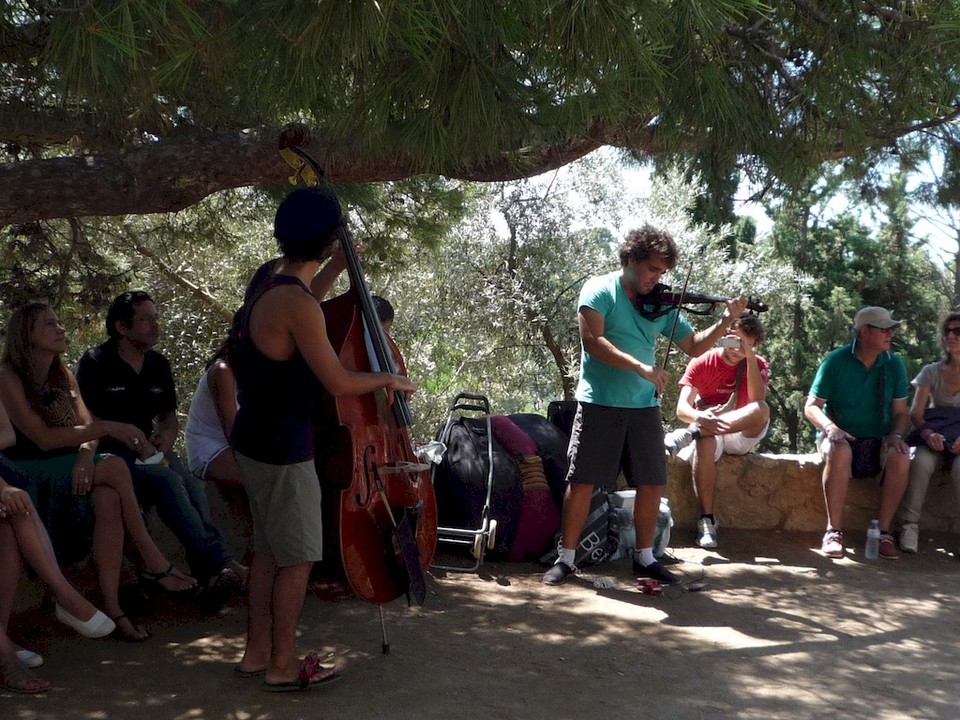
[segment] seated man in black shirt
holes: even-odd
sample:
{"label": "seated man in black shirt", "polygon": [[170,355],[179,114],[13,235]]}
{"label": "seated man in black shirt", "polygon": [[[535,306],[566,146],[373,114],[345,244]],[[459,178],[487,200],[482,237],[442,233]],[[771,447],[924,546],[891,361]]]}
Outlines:
{"label": "seated man in black shirt", "polygon": [[207,591],[206,599],[219,601],[240,590],[242,582],[233,567],[222,537],[213,522],[204,484],[184,468],[173,449],[179,430],[176,392],[170,364],[166,357],[153,349],[159,340],[158,308],[148,294],[140,290],[118,295],[108,310],[106,325],[109,338],[105,343],[86,351],[78,362],[76,376],[83,399],[96,418],[134,424],[148,438],[151,445],[135,458],[127,447],[102,440],[102,451],[115,453],[127,459],[138,498],[143,507],[156,506],[160,518],[173,532],[184,547],[191,572]]}

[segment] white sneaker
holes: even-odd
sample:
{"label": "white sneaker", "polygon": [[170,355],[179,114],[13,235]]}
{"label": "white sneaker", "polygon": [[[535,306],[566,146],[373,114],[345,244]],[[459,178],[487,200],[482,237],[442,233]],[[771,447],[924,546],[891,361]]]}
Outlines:
{"label": "white sneaker", "polygon": [[910,553],[916,553],[918,549],[919,532],[917,523],[906,523],[902,525],[899,541],[899,546],[902,551]]}
{"label": "white sneaker", "polygon": [[698,522],[697,535],[697,543],[700,548],[711,549],[717,547],[718,541],[717,532],[718,522],[712,522],[708,517],[701,517]]}
{"label": "white sneaker", "polygon": [[821,552],[828,557],[835,558],[842,558],[844,554],[843,536],[841,532],[834,530],[828,530],[824,535],[822,541]]}
{"label": "white sneaker", "polygon": [[667,451],[673,457],[684,448],[690,445],[693,441],[693,436],[686,428],[682,428],[671,431],[664,437],[664,444]]}

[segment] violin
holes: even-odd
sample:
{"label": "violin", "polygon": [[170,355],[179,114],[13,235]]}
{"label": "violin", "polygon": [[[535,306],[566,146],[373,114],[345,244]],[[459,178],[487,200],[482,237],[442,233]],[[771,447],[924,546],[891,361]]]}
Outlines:
{"label": "violin", "polygon": [[[362,599],[379,605],[404,595],[422,604],[425,596],[424,575],[434,555],[437,538],[436,503],[428,465],[418,460],[408,431],[413,419],[404,393],[394,393],[390,403],[386,390],[359,396],[333,397],[323,389],[317,421],[317,465],[323,491],[323,509],[327,543],[332,536],[338,549],[341,568],[352,591]],[[329,339],[344,367],[356,371],[406,373],[399,350],[382,329],[350,233],[345,231],[340,234],[350,281],[349,292],[322,303]],[[280,154],[295,171],[290,181],[314,184],[326,180],[322,168],[300,147],[310,140],[303,126],[289,126],[280,135]]]}
{"label": "violin", "polygon": [[[687,291],[681,292],[676,292],[668,285],[659,282],[649,293],[637,297],[634,304],[639,313],[644,317],[650,320],[656,319],[666,314],[672,309],[682,307],[685,311],[699,315],[708,315],[712,313],[714,306],[727,303],[730,298],[695,293]],[[764,302],[748,297],[747,309],[757,313],[769,311],[769,307]],[[709,304],[709,308],[697,307]]]}

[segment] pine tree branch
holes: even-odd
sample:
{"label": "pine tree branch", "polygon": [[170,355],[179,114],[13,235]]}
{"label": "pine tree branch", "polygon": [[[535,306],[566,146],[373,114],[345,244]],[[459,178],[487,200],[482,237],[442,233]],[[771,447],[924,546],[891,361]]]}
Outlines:
{"label": "pine tree branch", "polygon": [[188,280],[179,273],[150,249],[138,241],[134,233],[128,226],[124,228],[132,247],[139,253],[151,260],[164,276],[207,304],[220,315],[225,318],[228,323],[232,322],[234,313],[206,290]]}

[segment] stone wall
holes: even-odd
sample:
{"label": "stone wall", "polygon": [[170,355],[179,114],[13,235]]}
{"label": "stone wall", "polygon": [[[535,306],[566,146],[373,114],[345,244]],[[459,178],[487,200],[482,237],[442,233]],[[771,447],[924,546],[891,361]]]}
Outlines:
{"label": "stone wall", "polygon": [[[719,462],[715,501],[716,513],[722,527],[731,528],[821,532],[826,524],[821,482],[822,461],[817,454],[793,455],[776,455],[752,453],[744,456],[723,456]],[[689,464],[674,458],[668,460],[668,485],[664,493],[669,499],[677,532],[694,529],[698,514]],[[950,485],[943,482],[947,477],[941,474],[932,479],[921,522],[922,530],[946,531],[960,534],[960,513]],[[872,480],[852,480],[847,499],[843,526],[852,532],[859,528],[865,529],[876,514],[879,497],[876,482]],[[249,532],[243,520],[223,499],[219,493],[211,491],[209,495],[215,520],[235,558],[243,558]],[[148,525],[159,546],[182,567],[186,567],[182,547],[152,511],[148,516]],[[39,603],[42,597],[42,589],[35,579],[19,583],[16,607],[20,609]]]}
{"label": "stone wall", "polygon": [[[744,456],[723,456],[718,463],[718,475],[715,493],[715,512],[722,527],[746,529],[777,529],[799,531],[822,531],[826,525],[821,479],[822,461],[818,454],[782,455],[751,453]],[[945,475],[939,473],[931,482],[921,522],[922,529],[960,533],[960,509]],[[669,459],[668,464],[668,484],[665,494],[669,499],[676,526],[694,528],[698,514],[689,464],[679,459]],[[879,501],[879,491],[875,480],[855,479],[850,482],[844,517],[844,528],[867,528],[870,518],[875,517]]]}

